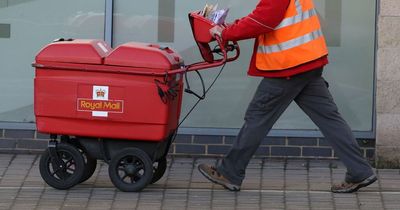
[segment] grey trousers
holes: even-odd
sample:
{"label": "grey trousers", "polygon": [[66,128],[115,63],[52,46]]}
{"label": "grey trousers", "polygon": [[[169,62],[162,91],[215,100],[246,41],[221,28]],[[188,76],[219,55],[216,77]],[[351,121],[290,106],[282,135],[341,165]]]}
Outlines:
{"label": "grey trousers", "polygon": [[328,89],[328,83],[322,78],[322,68],[294,76],[289,79],[283,78],[264,78],[259,85],[252,100],[249,105],[245,115],[245,122],[231,148],[227,155],[217,163],[217,170],[234,184],[241,185],[245,175],[245,170],[250,160],[258,148],[261,142],[266,136],[274,124],[292,101],[295,101],[298,105],[311,119],[319,128],[325,137],[332,146],[338,156],[347,168],[346,181],[351,182],[358,182],[370,176],[374,173],[371,167],[361,154],[360,149],[348,125],[339,114],[338,109]]}

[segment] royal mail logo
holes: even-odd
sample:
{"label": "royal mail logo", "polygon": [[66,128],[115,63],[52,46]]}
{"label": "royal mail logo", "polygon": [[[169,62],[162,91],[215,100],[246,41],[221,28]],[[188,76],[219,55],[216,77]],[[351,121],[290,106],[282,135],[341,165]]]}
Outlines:
{"label": "royal mail logo", "polygon": [[123,113],[123,101],[121,100],[110,100],[104,101],[106,100],[101,100],[85,99],[79,98],[78,101],[78,111],[91,111],[89,112],[95,111],[99,112],[118,113]]}
{"label": "royal mail logo", "polygon": [[107,86],[93,86],[93,93],[92,95],[94,100],[108,100],[109,96],[109,87]]}
{"label": "royal mail logo", "polygon": [[105,90],[99,89],[97,90],[96,91],[96,95],[97,97],[101,97],[104,98],[106,93]]}
{"label": "royal mail logo", "polygon": [[108,117],[109,112],[110,113],[123,113],[124,111],[124,101],[122,100],[110,100],[109,97],[109,90],[110,90],[109,86],[98,86],[94,85],[92,89],[92,98],[78,98],[77,101],[77,111],[92,112],[92,117]]}

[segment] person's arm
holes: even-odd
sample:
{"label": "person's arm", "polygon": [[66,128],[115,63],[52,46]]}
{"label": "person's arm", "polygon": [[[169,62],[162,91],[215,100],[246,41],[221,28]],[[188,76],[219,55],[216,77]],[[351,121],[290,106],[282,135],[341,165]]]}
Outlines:
{"label": "person's arm", "polygon": [[223,40],[230,41],[237,41],[246,39],[255,38],[262,34],[264,34],[274,30],[275,27],[280,24],[283,19],[290,1],[291,0],[261,0],[258,4],[256,8],[247,16],[237,20],[233,23],[227,26],[222,32],[222,36]]}

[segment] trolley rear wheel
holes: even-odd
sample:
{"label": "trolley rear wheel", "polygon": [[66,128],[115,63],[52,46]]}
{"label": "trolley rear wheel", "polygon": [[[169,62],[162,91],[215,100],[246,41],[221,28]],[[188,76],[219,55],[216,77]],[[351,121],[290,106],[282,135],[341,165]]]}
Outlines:
{"label": "trolley rear wheel", "polygon": [[97,159],[92,157],[82,150],[81,153],[83,155],[85,162],[84,172],[82,177],[80,181],[80,183],[85,182],[87,180],[92,176],[96,169],[97,163]]}
{"label": "trolley rear wheel", "polygon": [[149,184],[152,179],[153,175],[153,165],[151,160],[147,154],[143,150],[136,148],[126,148],[117,153],[110,161],[109,170],[109,175],[112,182],[116,187],[122,191],[129,192],[135,192],[141,190]]}
{"label": "trolley rear wheel", "polygon": [[154,162],[153,165],[153,177],[151,181],[151,184],[155,183],[162,178],[166,170],[167,166],[167,161],[166,157],[164,157],[159,160]]}
{"label": "trolley rear wheel", "polygon": [[[40,173],[45,182],[52,187],[58,189],[63,190],[68,189],[74,186],[79,183],[83,175],[85,166],[84,159],[82,155],[77,148],[71,145],[64,143],[58,143],[56,147],[56,152],[57,158],[52,158],[50,154],[50,149],[46,150],[41,157],[40,161],[39,166]],[[58,162],[53,159],[58,159]]]}

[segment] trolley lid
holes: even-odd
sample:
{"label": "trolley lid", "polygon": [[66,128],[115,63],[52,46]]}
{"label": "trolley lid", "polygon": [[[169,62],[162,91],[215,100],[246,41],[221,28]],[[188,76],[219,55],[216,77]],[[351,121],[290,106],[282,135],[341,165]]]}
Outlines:
{"label": "trolley lid", "polygon": [[134,42],[130,42],[119,46],[112,51],[104,60],[104,65],[122,66],[131,67],[151,69],[170,70],[176,69],[180,68],[183,63],[183,60],[181,56],[171,48],[162,46],[155,44],[142,43]]}
{"label": "trolley lid", "polygon": [[72,63],[95,64],[102,64],[104,59],[112,50],[103,40],[89,39],[59,39],[49,44],[40,50],[36,57],[36,63],[45,62],[53,62]]}

